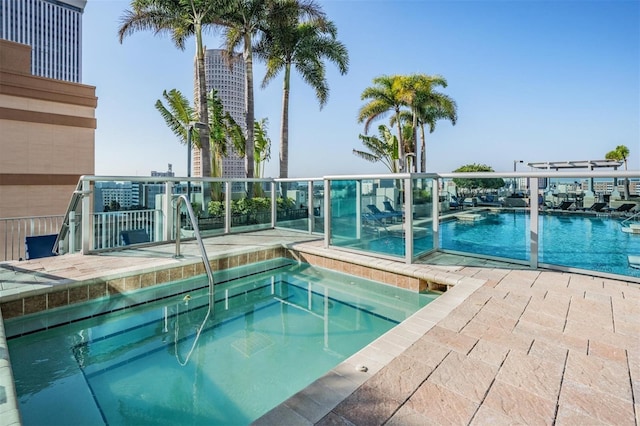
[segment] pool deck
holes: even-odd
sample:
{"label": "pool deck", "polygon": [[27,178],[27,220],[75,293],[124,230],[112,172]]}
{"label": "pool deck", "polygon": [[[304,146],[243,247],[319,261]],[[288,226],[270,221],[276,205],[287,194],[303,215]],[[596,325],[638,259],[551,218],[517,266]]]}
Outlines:
{"label": "pool deck", "polygon": [[[282,244],[297,251],[330,259],[346,259],[361,267],[406,268],[412,274],[429,274],[453,285],[448,291],[404,322],[256,421],[257,425],[346,425],[581,424],[640,425],[640,284],[568,273],[526,269],[519,266],[471,258],[438,254],[416,265],[325,249],[318,237],[278,230],[205,238],[208,256],[240,252]],[[198,257],[196,244],[183,241],[181,260],[173,257],[175,246],[163,245],[88,256],[74,255],[0,264],[0,300],[39,290],[62,282],[85,281],[97,277],[192,262]],[[4,333],[0,317],[0,425],[19,424]]]}

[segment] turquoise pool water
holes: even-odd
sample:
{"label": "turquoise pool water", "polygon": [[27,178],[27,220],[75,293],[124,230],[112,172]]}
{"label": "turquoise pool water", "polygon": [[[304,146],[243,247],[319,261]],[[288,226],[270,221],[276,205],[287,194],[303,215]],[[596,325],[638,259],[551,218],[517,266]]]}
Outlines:
{"label": "turquoise pool water", "polygon": [[[146,301],[135,307],[118,309],[121,301],[101,301],[59,314],[59,318],[83,317],[106,307],[116,311],[12,338],[8,342],[23,424],[124,424],[248,424],[316,379],[431,301],[435,295],[423,295],[319,268],[287,263],[270,271],[254,273],[246,266],[217,275],[215,310],[203,324],[209,304],[205,278],[192,279],[146,291],[157,300]],[[45,316],[40,314],[30,320],[6,321],[7,335],[11,336],[28,323],[44,321]],[[168,288],[179,289],[179,294],[168,294]]]}
{"label": "turquoise pool water", "polygon": [[[628,263],[628,255],[640,254],[640,235],[621,232],[621,220],[609,217],[598,217],[575,214],[565,215],[544,214],[539,216],[539,262],[568,267],[636,277],[640,277],[640,270],[631,268]],[[440,232],[440,245],[442,249],[480,254],[527,261],[530,257],[529,215],[521,212],[509,213],[485,213],[480,221],[450,221],[441,223]]]}
{"label": "turquoise pool water", "polygon": [[[634,277],[640,277],[640,269],[629,267],[628,255],[640,255],[640,234],[623,233],[621,223],[623,219],[604,216],[599,217],[576,214],[560,215],[547,214],[539,216],[539,263]],[[530,235],[529,231],[530,215],[524,212],[482,212],[480,220],[451,220],[440,222],[440,248],[444,250],[509,259],[528,262],[530,258]],[[404,256],[404,241],[402,237],[394,236],[386,236],[367,241],[366,249],[370,251],[398,256]],[[432,249],[432,233],[427,231],[425,238],[414,238],[415,253],[424,252]]]}

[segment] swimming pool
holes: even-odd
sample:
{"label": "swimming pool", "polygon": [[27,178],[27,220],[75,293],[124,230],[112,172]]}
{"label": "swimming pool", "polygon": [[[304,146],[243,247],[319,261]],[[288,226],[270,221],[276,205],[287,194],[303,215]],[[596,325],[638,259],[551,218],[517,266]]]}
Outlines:
{"label": "swimming pool", "polygon": [[[574,214],[560,215],[544,214],[539,216],[539,262],[541,263],[635,277],[640,277],[640,270],[629,267],[627,255],[640,254],[640,235],[626,233],[621,230],[621,219]],[[529,214],[522,212],[483,212],[481,220],[471,221],[456,220],[440,223],[440,247],[445,250],[465,252],[525,261],[530,258]]]}
{"label": "swimming pool", "polygon": [[[307,265],[280,261],[270,271],[254,273],[246,266],[216,274],[216,301],[214,311],[204,324],[208,303],[206,278],[190,279],[145,290],[151,300],[132,308],[127,308],[12,338],[8,342],[23,424],[248,424],[313,381],[434,299],[435,295],[421,294]],[[58,318],[78,318],[105,308],[110,309],[121,303],[106,300],[59,312]],[[12,336],[27,320],[5,321],[7,335]],[[31,323],[54,315],[37,314]],[[167,293],[168,288],[179,289],[179,294]]]}

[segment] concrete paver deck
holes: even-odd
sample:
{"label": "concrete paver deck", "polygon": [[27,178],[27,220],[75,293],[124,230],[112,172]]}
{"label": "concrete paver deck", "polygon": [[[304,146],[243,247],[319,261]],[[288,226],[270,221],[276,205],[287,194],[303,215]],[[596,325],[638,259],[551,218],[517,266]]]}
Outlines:
{"label": "concrete paver deck", "polygon": [[[260,419],[255,424],[382,425],[483,424],[595,424],[640,425],[640,288],[637,284],[567,273],[525,269],[512,265],[444,256],[406,267],[437,271],[475,280],[464,280],[396,328]],[[150,267],[183,261],[172,257],[172,247],[161,246],[95,256],[74,256],[45,259],[0,267],[0,297],[51,283],[51,276],[61,281],[80,279],[121,270]],[[323,251],[321,243],[297,234],[273,231],[207,239],[209,256],[277,243],[289,244],[297,250]],[[199,255],[186,243],[182,250],[188,260]],[[363,365],[369,367],[367,372],[355,371]],[[340,257],[366,257],[341,253]]]}

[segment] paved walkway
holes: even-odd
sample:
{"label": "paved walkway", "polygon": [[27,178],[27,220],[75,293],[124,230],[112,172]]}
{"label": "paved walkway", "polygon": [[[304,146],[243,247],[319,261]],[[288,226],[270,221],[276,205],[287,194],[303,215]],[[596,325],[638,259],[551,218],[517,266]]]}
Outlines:
{"label": "paved walkway", "polygon": [[[393,330],[260,419],[257,424],[377,425],[557,424],[578,425],[604,424],[621,425],[640,425],[640,285],[567,273],[514,269],[492,261],[473,267],[473,262],[436,255],[428,264],[411,266],[468,278]],[[163,262],[174,262],[169,249],[150,248],[151,252],[128,253],[126,260],[117,254],[106,256],[82,256],[87,264],[79,263],[56,269],[39,269],[37,273],[55,275],[100,273],[117,265],[133,268]],[[224,250],[244,250],[253,244],[272,244],[284,236],[248,234],[233,241],[226,239]],[[297,242],[296,249],[318,253],[324,250],[318,242]],[[7,275],[2,275],[3,285],[15,288],[6,281]],[[339,253],[340,258],[355,256]],[[116,263],[104,258],[117,257]]]}

